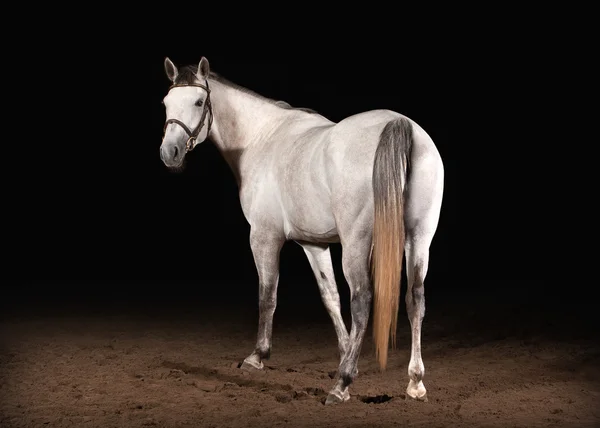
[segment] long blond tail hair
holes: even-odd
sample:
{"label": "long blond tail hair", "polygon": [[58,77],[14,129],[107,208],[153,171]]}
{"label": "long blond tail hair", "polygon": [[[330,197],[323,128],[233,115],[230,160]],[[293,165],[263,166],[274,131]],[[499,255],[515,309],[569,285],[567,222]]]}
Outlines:
{"label": "long blond tail hair", "polygon": [[412,148],[413,130],[409,120],[403,117],[387,123],[381,133],[379,143],[376,151],[373,171],[374,213],[373,247],[371,257],[371,264],[374,286],[373,332],[377,359],[381,370],[385,370],[387,363],[389,340],[391,339],[392,347],[396,347],[396,329],[399,303],[402,262],[405,238],[404,221],[404,191],[409,175],[409,162]]}

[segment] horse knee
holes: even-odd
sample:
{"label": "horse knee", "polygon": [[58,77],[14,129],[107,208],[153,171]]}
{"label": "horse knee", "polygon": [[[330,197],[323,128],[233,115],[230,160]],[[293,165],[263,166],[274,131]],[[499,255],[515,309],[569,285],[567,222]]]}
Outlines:
{"label": "horse knee", "polygon": [[267,298],[263,298],[259,300],[259,310],[260,312],[269,313],[274,313],[276,308],[277,302],[275,298],[269,297]]}

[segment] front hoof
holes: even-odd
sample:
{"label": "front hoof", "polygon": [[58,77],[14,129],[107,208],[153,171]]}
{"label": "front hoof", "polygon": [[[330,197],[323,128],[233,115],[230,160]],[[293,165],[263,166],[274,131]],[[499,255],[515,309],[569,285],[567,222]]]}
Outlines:
{"label": "front hoof", "polygon": [[325,405],[336,404],[344,402],[349,400],[350,399],[350,395],[348,389],[346,389],[344,393],[341,394],[337,391],[331,391],[328,396],[325,402]]}
{"label": "front hoof", "polygon": [[330,392],[326,399],[325,404],[326,405],[336,404],[341,403],[344,401],[342,397],[338,396],[338,395]]}
{"label": "front hoof", "polygon": [[424,402],[428,401],[426,389],[422,381],[420,381],[417,383],[411,379],[407,388],[406,393],[406,400],[411,399]]}
{"label": "front hoof", "polygon": [[262,370],[264,367],[264,365],[262,361],[260,361],[257,355],[254,354],[249,357],[246,358],[243,362],[240,367],[240,369],[248,371],[258,370]]}

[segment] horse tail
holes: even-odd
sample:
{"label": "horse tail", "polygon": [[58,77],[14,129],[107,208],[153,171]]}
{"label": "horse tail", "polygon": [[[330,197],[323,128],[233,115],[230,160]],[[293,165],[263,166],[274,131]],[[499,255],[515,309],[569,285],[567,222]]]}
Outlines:
{"label": "horse tail", "polygon": [[375,156],[372,181],[374,196],[374,216],[373,245],[371,257],[371,264],[374,286],[374,299],[373,332],[377,359],[381,370],[385,370],[387,362],[389,340],[391,337],[392,347],[396,347],[396,330],[399,304],[401,275],[405,236],[404,223],[404,191],[409,175],[409,168],[413,139],[413,127],[408,119],[401,117],[387,123],[381,133]]}

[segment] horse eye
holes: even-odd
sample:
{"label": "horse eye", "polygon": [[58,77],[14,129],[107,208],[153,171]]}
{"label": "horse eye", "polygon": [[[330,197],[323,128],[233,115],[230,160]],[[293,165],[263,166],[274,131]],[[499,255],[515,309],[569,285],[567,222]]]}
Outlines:
{"label": "horse eye", "polygon": [[203,103],[203,102],[202,100],[198,100],[195,104],[196,106],[201,107]]}

